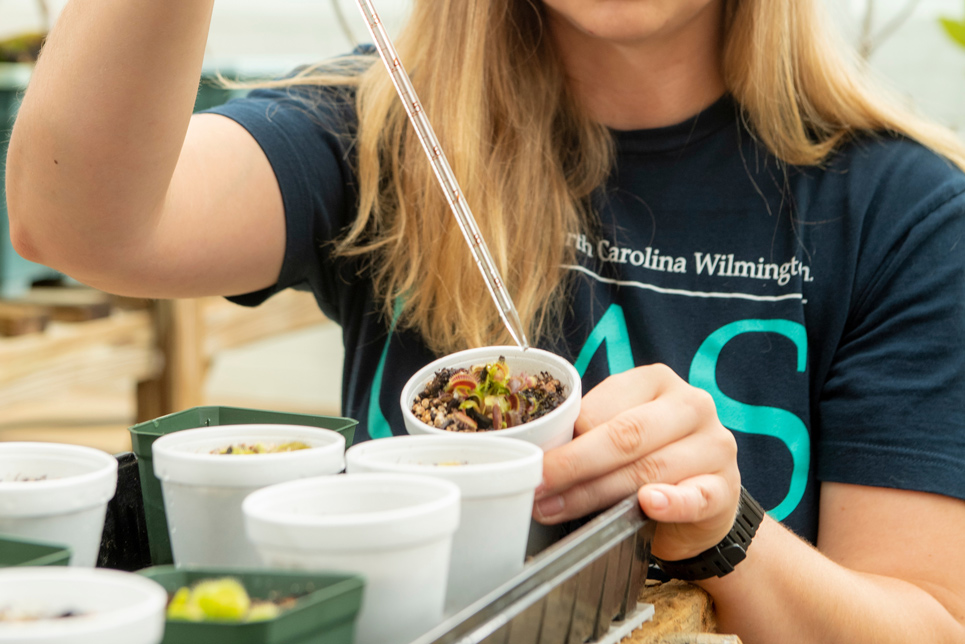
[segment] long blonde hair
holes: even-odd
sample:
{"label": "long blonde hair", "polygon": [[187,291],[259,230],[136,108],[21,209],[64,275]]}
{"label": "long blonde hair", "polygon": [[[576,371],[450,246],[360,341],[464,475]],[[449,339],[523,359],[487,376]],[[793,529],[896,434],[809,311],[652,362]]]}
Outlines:
{"label": "long blonde hair", "polygon": [[[609,174],[614,156],[610,132],[584,114],[570,90],[543,21],[541,0],[416,0],[409,23],[395,43],[472,209],[532,342],[554,335],[565,312],[567,281],[562,266],[574,260],[567,236],[593,227],[589,198]],[[360,201],[357,219],[336,244],[340,255],[362,258],[385,314],[400,328],[416,329],[435,353],[510,341],[384,69],[376,63],[360,74],[344,74],[324,62],[286,82],[355,84],[359,126],[356,144]],[[856,132],[890,131],[909,135],[965,170],[965,150],[950,131],[917,116],[875,88],[823,24],[818,0],[724,0],[723,70],[726,86],[741,107],[750,130],[776,157],[790,164],[816,165]]]}

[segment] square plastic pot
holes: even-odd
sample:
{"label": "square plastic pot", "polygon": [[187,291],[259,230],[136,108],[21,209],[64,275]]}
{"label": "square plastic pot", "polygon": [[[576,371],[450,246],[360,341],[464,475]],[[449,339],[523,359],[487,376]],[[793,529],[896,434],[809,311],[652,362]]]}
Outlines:
{"label": "square plastic pot", "polygon": [[66,546],[4,535],[0,535],[0,568],[4,567],[27,566],[33,567],[40,566],[68,566],[71,554],[70,548]]}
{"label": "square plastic pot", "polygon": [[311,415],[242,408],[215,406],[202,406],[192,408],[138,424],[130,427],[133,451],[137,458],[144,505],[145,517],[152,564],[159,565],[173,563],[173,559],[160,482],[154,474],[154,468],[152,447],[154,441],[161,436],[186,429],[227,425],[262,424],[275,424],[298,425],[331,429],[341,434],[349,446],[352,442],[357,421],[349,418]]}
{"label": "square plastic pot", "polygon": [[230,576],[238,579],[252,598],[263,599],[279,596],[300,595],[293,607],[281,612],[275,619],[248,623],[191,622],[167,619],[163,644],[210,644],[222,642],[234,644],[352,644],[363,588],[363,579],[356,575],[294,571],[262,571],[215,567],[179,568],[161,566],[144,569],[138,573],[159,583],[171,595],[179,588],[192,585],[200,580]]}
{"label": "square plastic pot", "polygon": [[[261,567],[261,559],[253,544],[246,537],[241,505],[246,495],[269,485],[308,477],[338,474],[344,470],[345,438],[336,431],[324,428],[287,425],[250,424],[188,429],[158,438],[152,445],[156,477],[161,481],[166,516],[175,566],[210,566]],[[306,444],[307,448],[286,452],[258,454],[218,454],[230,445],[248,444],[278,445],[294,441]]]}

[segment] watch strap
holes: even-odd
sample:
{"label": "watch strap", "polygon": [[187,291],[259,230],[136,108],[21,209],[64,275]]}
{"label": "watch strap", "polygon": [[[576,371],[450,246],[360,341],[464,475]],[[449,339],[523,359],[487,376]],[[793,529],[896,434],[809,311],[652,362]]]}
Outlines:
{"label": "watch strap", "polygon": [[761,523],[765,514],[763,509],[742,485],[736,519],[729,533],[716,545],[691,558],[674,561],[665,561],[655,557],[651,557],[661,570],[671,577],[687,581],[695,581],[715,577],[721,577],[733,571],[736,565],[745,559],[747,550]]}

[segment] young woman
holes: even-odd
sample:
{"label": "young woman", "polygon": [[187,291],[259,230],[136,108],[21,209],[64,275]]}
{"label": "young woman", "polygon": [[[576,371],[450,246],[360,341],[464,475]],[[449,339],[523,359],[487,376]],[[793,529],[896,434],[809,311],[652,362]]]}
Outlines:
{"label": "young woman", "polygon": [[[819,0],[419,0],[398,46],[532,338],[576,363],[587,390],[573,443],[548,453],[534,515],[547,524],[578,517],[636,492],[644,511],[660,523],[652,550],[669,572],[694,579],[712,594],[724,629],[752,642],[962,642],[965,633],[965,313],[965,153],[950,135],[877,98],[849,68],[817,18]],[[6,166],[12,237],[20,253],[108,291],[150,297],[230,296],[252,305],[289,286],[310,286],[324,312],[342,324],[346,352],[343,404],[365,439],[402,431],[397,391],[412,372],[443,352],[508,340],[384,71],[370,54],[316,67],[208,114],[191,116],[213,0],[71,0],[51,35],[19,114]],[[741,485],[768,511],[749,546],[732,531],[757,524]],[[728,570],[721,557],[736,549],[741,560],[727,575],[702,579],[694,562]]]}

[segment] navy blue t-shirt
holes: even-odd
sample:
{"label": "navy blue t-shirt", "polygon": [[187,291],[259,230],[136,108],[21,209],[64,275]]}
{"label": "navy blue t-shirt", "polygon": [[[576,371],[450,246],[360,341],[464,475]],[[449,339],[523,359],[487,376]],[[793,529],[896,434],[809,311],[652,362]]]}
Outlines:
{"label": "navy blue t-shirt", "polygon": [[[822,168],[781,165],[748,131],[732,98],[726,97],[680,125],[652,130],[614,133],[617,165],[597,199],[600,230],[571,235],[579,263],[568,267],[575,279],[563,341],[543,347],[570,359],[582,375],[585,392],[610,375],[641,365],[664,362],[686,381],[713,394],[721,422],[736,434],[743,483],[773,516],[810,541],[816,539],[820,480],[917,490],[965,498],[965,175],[922,146],[897,136],[862,136],[834,154]],[[345,349],[342,413],[359,420],[357,440],[405,433],[399,405],[400,390],[411,374],[435,358],[415,333],[393,331],[379,314],[370,284],[350,261],[332,257],[330,241],[355,217],[357,205],[351,150],[356,117],[348,90],[302,89],[289,91],[321,101],[314,109],[282,90],[261,90],[214,110],[242,124],[262,146],[280,183],[287,220],[287,252],[276,286],[235,300],[253,306],[286,287],[310,288],[324,313],[341,324]]]}

